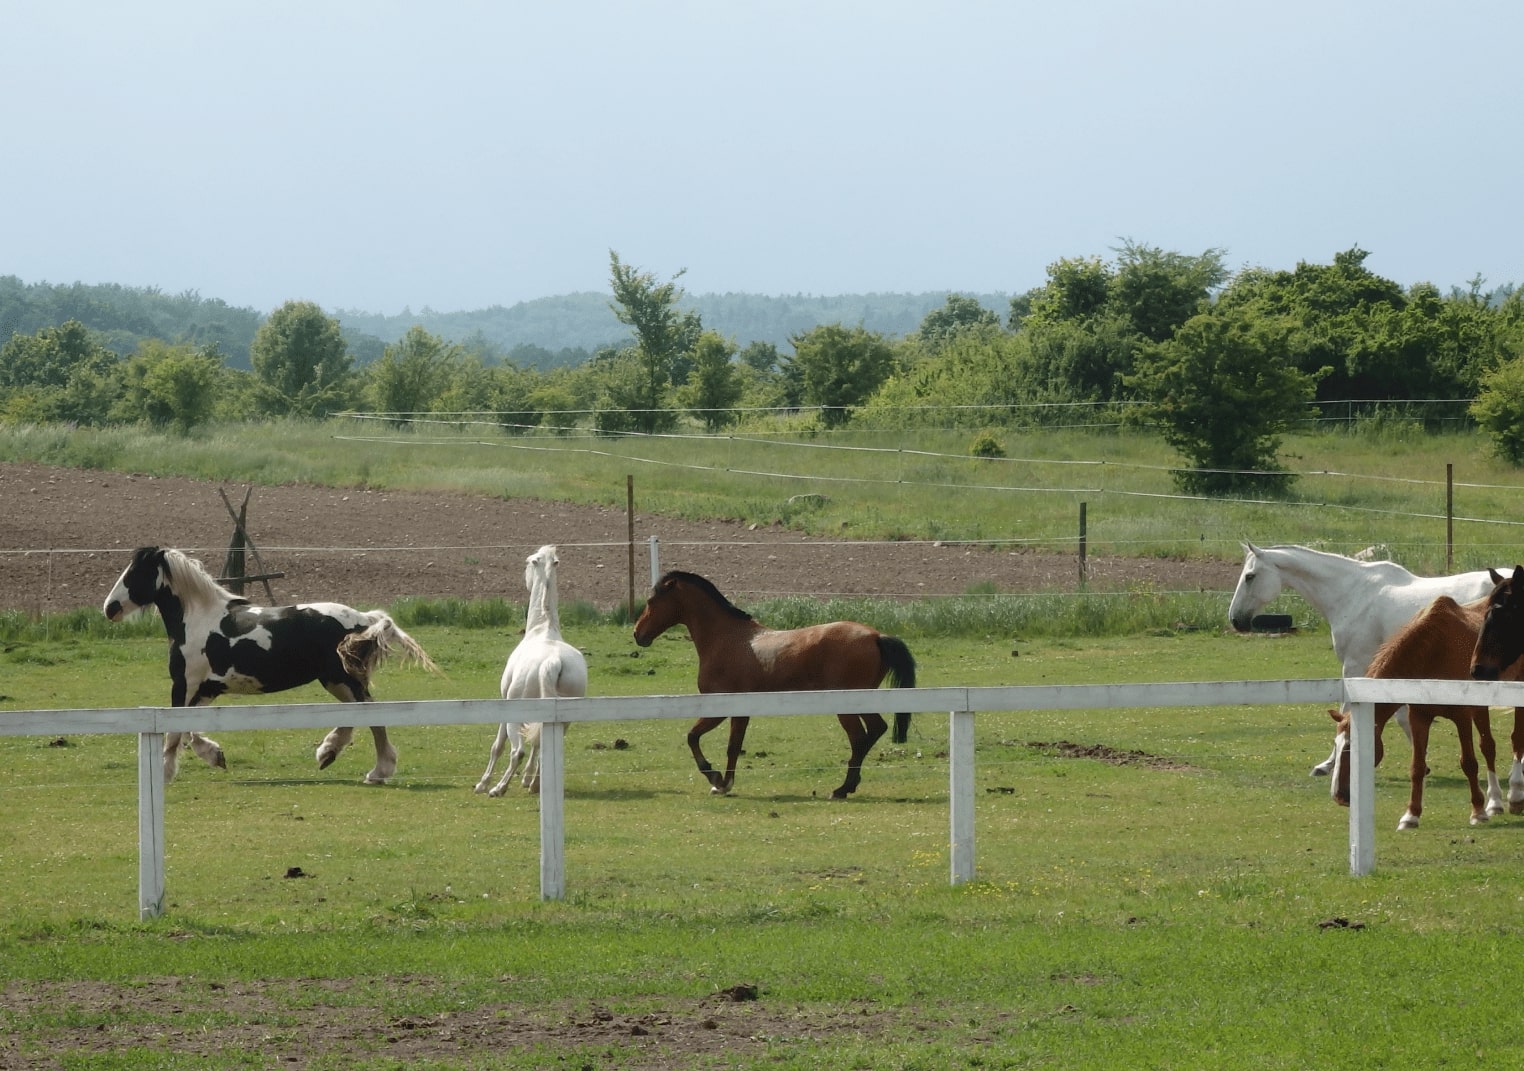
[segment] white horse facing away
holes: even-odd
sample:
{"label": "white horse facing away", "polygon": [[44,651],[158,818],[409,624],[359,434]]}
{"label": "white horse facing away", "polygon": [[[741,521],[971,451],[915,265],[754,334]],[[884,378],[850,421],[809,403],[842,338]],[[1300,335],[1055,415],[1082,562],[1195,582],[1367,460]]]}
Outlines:
{"label": "white horse facing away", "polygon": [[[556,545],[545,545],[526,559],[525,583],[530,593],[524,637],[511,653],[501,680],[500,690],[504,699],[566,697],[578,697],[586,695],[588,676],[586,661],[580,650],[562,640],[558,610],[557,567],[559,563]],[[502,796],[520,763],[524,759],[524,785],[532,794],[539,791],[539,743],[542,723],[504,723],[499,727],[484,774],[474,788],[493,797]],[[506,743],[511,745],[508,765],[500,780],[488,790],[494,770]]]}
{"label": "white horse facing away", "polygon": [[[1255,614],[1279,595],[1284,584],[1301,594],[1329,623],[1334,653],[1340,659],[1343,677],[1364,676],[1379,647],[1442,594],[1464,604],[1490,595],[1495,583],[1487,570],[1433,578],[1419,577],[1392,561],[1368,562],[1299,545],[1257,546],[1244,542],[1245,562],[1227,614],[1235,631],[1248,632]],[[1524,765],[1516,758],[1510,778],[1510,787],[1524,801]],[[1314,776],[1327,775],[1333,768],[1337,752],[1311,770]],[[1411,740],[1406,706],[1397,713],[1398,723]]]}

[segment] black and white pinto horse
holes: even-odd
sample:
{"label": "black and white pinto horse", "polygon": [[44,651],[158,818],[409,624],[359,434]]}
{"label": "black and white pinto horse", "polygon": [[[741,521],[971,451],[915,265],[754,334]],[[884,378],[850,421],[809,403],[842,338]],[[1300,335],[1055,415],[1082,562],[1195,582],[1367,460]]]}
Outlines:
{"label": "black and white pinto horse", "polygon": [[[369,675],[392,650],[436,673],[438,669],[422,648],[381,610],[362,611],[337,603],[312,603],[263,608],[220,586],[199,562],[174,548],[140,547],[104,602],[104,614],[114,622],[150,605],[158,609],[170,641],[171,706],[206,705],[224,693],[253,694],[281,691],[316,681],[342,702],[370,701]],[[199,734],[166,733],[163,755],[165,781],[174,779],[182,734],[197,755],[213,766],[226,767],[220,746]],[[382,784],[395,774],[397,755],[384,726],[372,726],[377,761],[364,782]],[[329,732],[315,752],[319,769],[328,767],[351,741],[354,727],[338,727]]]}

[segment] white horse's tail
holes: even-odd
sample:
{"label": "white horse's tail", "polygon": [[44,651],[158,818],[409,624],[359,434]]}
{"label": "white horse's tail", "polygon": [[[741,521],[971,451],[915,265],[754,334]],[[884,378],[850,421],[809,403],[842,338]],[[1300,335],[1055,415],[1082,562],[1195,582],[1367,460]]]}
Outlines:
{"label": "white horse's tail", "polygon": [[429,672],[438,674],[443,673],[419,644],[382,611],[372,611],[379,616],[377,621],[362,631],[349,634],[340,641],[337,650],[345,669],[357,677],[368,680],[371,673],[396,649],[405,663],[416,663]]}

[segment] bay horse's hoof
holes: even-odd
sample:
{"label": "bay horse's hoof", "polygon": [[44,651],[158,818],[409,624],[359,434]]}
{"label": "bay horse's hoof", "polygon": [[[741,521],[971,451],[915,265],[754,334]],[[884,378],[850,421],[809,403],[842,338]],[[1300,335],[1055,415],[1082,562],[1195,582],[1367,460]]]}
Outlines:
{"label": "bay horse's hoof", "polygon": [[843,800],[849,798],[850,794],[850,791],[843,788],[838,788],[831,793],[831,799]]}
{"label": "bay horse's hoof", "polygon": [[1406,813],[1400,820],[1397,827],[1399,831],[1419,828],[1419,818]]}
{"label": "bay horse's hoof", "polygon": [[1515,815],[1524,814],[1524,800],[1513,801],[1511,800],[1508,806],[1508,812]]}

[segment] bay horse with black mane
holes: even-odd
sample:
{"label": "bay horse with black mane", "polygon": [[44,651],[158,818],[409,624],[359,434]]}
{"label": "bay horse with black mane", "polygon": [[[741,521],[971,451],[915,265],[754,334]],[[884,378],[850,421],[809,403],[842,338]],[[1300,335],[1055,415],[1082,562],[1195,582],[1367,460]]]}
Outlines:
{"label": "bay horse with black mane", "polygon": [[[281,691],[316,681],[342,702],[370,701],[369,675],[394,648],[431,671],[439,671],[423,649],[382,610],[362,611],[331,601],[263,608],[219,585],[200,562],[173,548],[140,547],[104,602],[104,614],[114,622],[150,605],[158,609],[170,641],[171,706],[206,705],[224,693],[253,694]],[[397,754],[384,726],[372,726],[377,760],[365,783],[382,784],[395,773]],[[338,727],[329,732],[315,752],[319,768],[327,768],[352,740],[353,727]],[[174,779],[182,734],[166,734],[163,755],[165,781]],[[192,742],[197,754],[214,766],[226,766],[220,746],[205,737]]]}
{"label": "bay horse with black mane", "polygon": [[[916,666],[906,643],[858,622],[840,621],[788,630],[771,630],[731,603],[707,578],[684,571],[669,571],[656,584],[634,627],[635,643],[645,648],[672,626],[685,624],[699,656],[698,685],[699,693],[721,693],[876,688],[888,677],[895,687],[916,687]],[[732,717],[724,775],[713,768],[701,751],[700,739],[726,719],[710,716],[697,720],[686,737],[699,771],[705,775],[714,794],[728,794],[733,788],[737,760],[742,752],[749,717]],[[859,788],[863,761],[888,727],[882,714],[838,714],[851,746],[846,779],[831,795],[842,800]],[[910,713],[896,713],[892,742],[905,743],[910,722]]]}
{"label": "bay horse with black mane", "polygon": [[[1464,605],[1447,596],[1440,596],[1378,649],[1364,675],[1375,679],[1520,679],[1524,672],[1519,656],[1524,652],[1524,628],[1511,603],[1511,582],[1492,572],[1496,585],[1491,596]],[[1426,754],[1433,720],[1445,717],[1455,722],[1460,740],[1462,770],[1468,781],[1472,806],[1471,825],[1479,824],[1504,811],[1500,786],[1495,771],[1495,746],[1488,707],[1415,704],[1410,707],[1413,750],[1410,772],[1410,801],[1398,825],[1399,830],[1417,828],[1422,814],[1423,783],[1428,770]],[[1349,805],[1349,714],[1330,711],[1337,723],[1336,760],[1331,789],[1335,803]],[[1381,730],[1400,705],[1375,704],[1375,762],[1380,763],[1384,751]],[[1472,729],[1474,724],[1480,739],[1480,747],[1488,772],[1486,793],[1482,790]],[[1513,746],[1517,757],[1524,742],[1524,708],[1516,708]],[[1524,799],[1510,795],[1510,811],[1524,812]]]}

